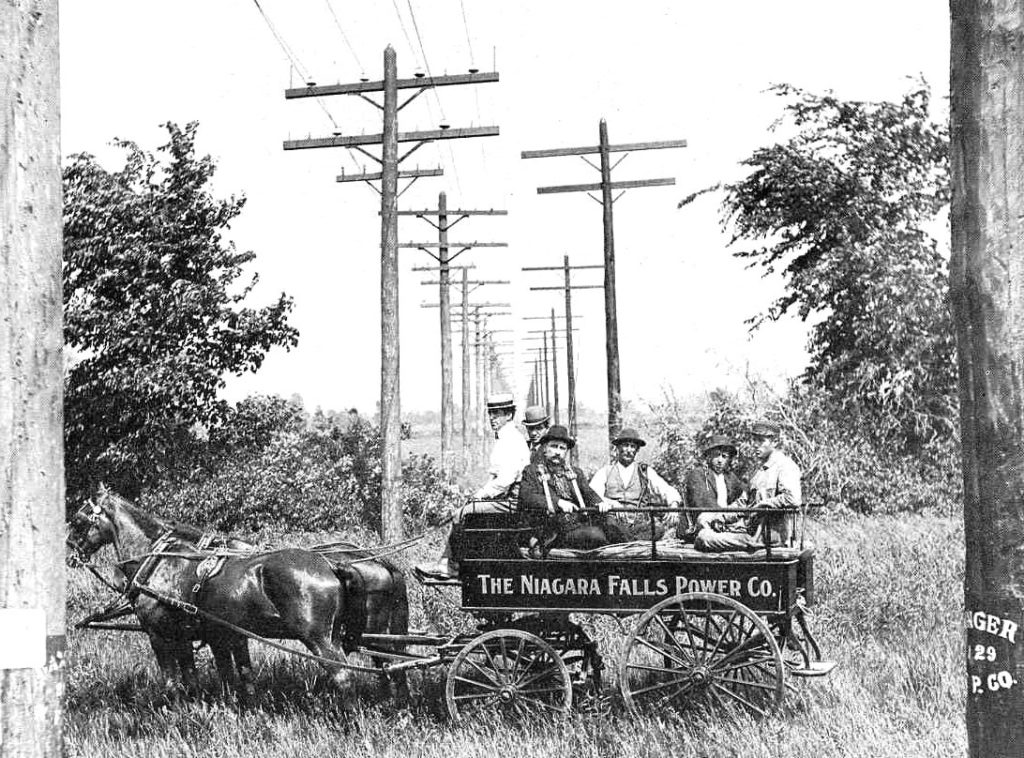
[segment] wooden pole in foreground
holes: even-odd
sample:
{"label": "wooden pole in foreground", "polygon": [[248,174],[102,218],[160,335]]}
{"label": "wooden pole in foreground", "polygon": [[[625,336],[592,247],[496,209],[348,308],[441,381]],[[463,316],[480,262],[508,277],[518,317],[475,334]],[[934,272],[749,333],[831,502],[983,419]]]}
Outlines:
{"label": "wooden pole in foreground", "polygon": [[399,281],[397,225],[397,176],[398,170],[396,53],[389,45],[384,51],[384,82],[381,197],[381,414],[380,420],[382,471],[381,535],[385,543],[400,541],[404,535],[401,498],[401,437],[399,371]]}
{"label": "wooden pole in foreground", "polygon": [[63,667],[65,620],[62,304],[62,203],[59,94],[58,0],[39,0],[34,3],[4,3],[0,8],[0,97],[0,321],[0,643],[0,756],[58,756],[62,755]]}
{"label": "wooden pole in foreground", "polygon": [[1024,203],[1024,14],[1023,0],[951,0],[951,76],[952,254],[950,270],[952,303],[957,336],[960,385],[966,555],[965,596],[967,631],[967,725],[969,754],[975,758],[1020,757],[1024,739],[1024,551],[1024,424],[1024,219],[1020,214]]}
{"label": "wooden pole in foreground", "polygon": [[615,438],[622,428],[622,407],[618,341],[613,212],[613,202],[611,186],[611,169],[609,145],[606,120],[602,118],[599,123],[599,136],[604,246],[604,284],[606,327],[606,358],[609,438]]}

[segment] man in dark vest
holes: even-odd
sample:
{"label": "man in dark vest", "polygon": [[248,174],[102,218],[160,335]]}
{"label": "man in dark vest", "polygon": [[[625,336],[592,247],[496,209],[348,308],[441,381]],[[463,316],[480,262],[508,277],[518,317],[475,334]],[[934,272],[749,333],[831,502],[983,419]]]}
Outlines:
{"label": "man in dark vest", "polygon": [[[625,428],[613,441],[616,452],[616,460],[598,470],[590,481],[591,488],[608,499],[625,508],[639,508],[657,506],[678,506],[681,501],[680,493],[665,481],[646,463],[636,461],[637,453],[646,443],[634,428]],[[660,539],[666,531],[666,521],[670,522],[675,519],[665,519],[660,515],[654,518],[652,532],[652,519],[648,514],[626,512],[609,514],[608,537],[615,542]]]}
{"label": "man in dark vest", "polygon": [[518,504],[521,513],[525,520],[536,522],[545,518],[555,526],[547,535],[546,546],[582,549],[590,549],[602,546],[609,542],[603,530],[604,514],[593,512],[593,508],[602,511],[615,504],[605,500],[589,487],[581,471],[568,463],[566,456],[575,443],[564,426],[554,425],[540,440],[541,457],[523,470],[520,485]]}
{"label": "man in dark vest", "polygon": [[[757,421],[750,431],[756,442],[756,453],[760,461],[760,467],[756,469],[749,484],[747,501],[752,508],[800,507],[802,500],[801,472],[797,464],[781,450],[780,426],[769,421]],[[794,521],[792,514],[765,514],[753,513],[744,518],[737,520],[734,525],[720,529],[718,524],[712,523],[699,529],[694,542],[695,548],[710,552],[737,550],[758,550],[768,543],[774,546],[782,546],[791,543]]]}
{"label": "man in dark vest", "polygon": [[729,514],[714,509],[739,507],[745,504],[745,485],[731,469],[731,464],[737,452],[736,447],[729,438],[723,435],[713,435],[702,448],[703,462],[689,471],[684,482],[683,491],[683,503],[686,508],[701,509],[701,513],[688,512],[684,514],[687,518],[681,519],[677,528],[677,538],[687,542],[692,542],[702,527],[710,527],[721,532],[729,525],[741,520],[744,514]]}

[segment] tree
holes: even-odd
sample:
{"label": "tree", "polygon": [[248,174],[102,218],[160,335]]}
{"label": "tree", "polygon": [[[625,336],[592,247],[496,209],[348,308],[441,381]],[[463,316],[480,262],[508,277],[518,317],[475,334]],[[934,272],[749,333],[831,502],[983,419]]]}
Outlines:
{"label": "tree", "polygon": [[807,381],[826,390],[840,411],[860,419],[881,438],[912,450],[937,435],[951,435],[956,420],[954,342],[947,302],[947,260],[931,231],[941,229],[940,216],[949,205],[948,129],[929,118],[929,90],[923,82],[898,103],[842,101],[831,95],[815,95],[788,85],[775,85],[773,92],[787,101],[779,123],[795,130],[789,140],[757,150],[742,164],[752,170],[743,180],[724,186],[723,225],[733,227],[732,243],[760,239],[761,245],[733,253],[769,271],[782,270],[786,289],[766,313],[751,320],[754,326],[794,310],[803,319],[819,316],[810,333]]}
{"label": "tree", "polygon": [[182,128],[168,122],[169,141],[153,155],[129,141],[114,141],[127,155],[121,171],[107,171],[89,154],[72,155],[64,171],[64,274],[65,340],[79,355],[67,376],[65,423],[69,492],[73,497],[90,491],[101,478],[131,497],[181,464],[177,454],[193,439],[195,426],[215,424],[227,407],[216,398],[227,374],[257,370],[271,346],[294,347],[299,333],[287,323],[293,300],[284,294],[264,308],[241,307],[259,278],[254,274],[244,286],[236,286],[246,264],[255,259],[253,252],[239,252],[223,235],[244,207],[245,198],[216,199],[208,186],[216,168],[212,158],[195,156],[196,122]]}

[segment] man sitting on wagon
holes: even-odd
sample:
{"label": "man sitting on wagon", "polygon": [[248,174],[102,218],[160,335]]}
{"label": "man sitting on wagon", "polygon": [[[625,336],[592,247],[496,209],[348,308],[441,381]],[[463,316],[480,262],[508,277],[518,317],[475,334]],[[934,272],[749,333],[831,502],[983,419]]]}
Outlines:
{"label": "man sitting on wagon", "polygon": [[524,519],[552,527],[538,539],[547,548],[559,547],[581,549],[590,549],[607,545],[609,541],[605,533],[605,518],[603,514],[584,513],[588,509],[597,508],[602,513],[615,505],[614,501],[607,501],[587,484],[581,470],[570,465],[565,458],[575,443],[564,426],[555,425],[539,440],[542,458],[523,469],[520,486],[518,504]]}
{"label": "man sitting on wagon", "polygon": [[726,513],[713,509],[744,507],[747,501],[745,485],[729,467],[738,450],[730,439],[723,435],[713,435],[705,444],[702,451],[704,462],[690,470],[685,479],[683,489],[683,502],[686,508],[699,509],[700,513],[692,511],[683,514],[687,518],[680,519],[677,529],[677,537],[685,542],[693,542],[701,528],[708,527],[722,531],[743,519],[744,513]]}
{"label": "man sitting on wagon", "polygon": [[[678,506],[682,500],[679,492],[665,481],[648,463],[636,461],[637,453],[646,443],[634,428],[626,428],[612,441],[616,451],[616,460],[599,469],[590,480],[590,487],[608,499],[616,501],[617,505],[626,508],[635,508],[662,506]],[[648,514],[621,512],[609,514],[606,530],[608,538],[614,542],[660,539],[675,519],[664,519],[661,513],[653,522]]]}
{"label": "man sitting on wagon", "polygon": [[536,463],[542,460],[540,440],[547,432],[550,426],[550,416],[544,407],[539,405],[532,405],[525,409],[522,423],[527,435],[527,443],[530,450],[531,463]]}
{"label": "man sitting on wagon", "polygon": [[[513,507],[510,494],[523,468],[530,461],[530,453],[524,438],[512,422],[515,412],[514,399],[510,392],[489,396],[487,403],[489,420],[496,439],[490,455],[488,480],[473,494],[471,502],[458,508],[452,515],[453,531],[461,525],[467,513],[497,514],[511,512]],[[438,578],[452,578],[458,575],[458,566],[452,555],[450,534],[444,551],[439,561],[418,565],[415,570],[420,574]]]}
{"label": "man sitting on wagon", "polygon": [[[751,431],[757,443],[756,451],[761,464],[751,479],[748,494],[753,508],[797,507],[801,505],[801,472],[796,463],[780,449],[780,428],[775,422],[757,421]],[[753,513],[726,529],[722,524],[714,522],[700,528],[693,543],[696,549],[711,552],[720,552],[734,550],[757,550],[769,543],[773,546],[788,545],[792,536],[794,521],[793,514],[761,514]]]}

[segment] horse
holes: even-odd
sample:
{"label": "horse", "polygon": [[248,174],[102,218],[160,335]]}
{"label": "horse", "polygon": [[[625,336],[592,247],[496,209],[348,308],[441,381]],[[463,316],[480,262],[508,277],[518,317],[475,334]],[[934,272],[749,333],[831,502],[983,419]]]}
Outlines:
{"label": "horse", "polygon": [[[256,553],[254,546],[237,540],[223,541],[215,551],[199,548],[202,532],[194,527],[173,523],[148,513],[101,487],[96,500],[85,504],[70,520],[68,542],[77,558],[85,560],[106,544],[113,544],[127,595],[150,642],[168,686],[182,684],[189,692],[197,689],[192,641],[209,643],[223,686],[236,685],[245,699],[256,694],[246,636],[206,617],[205,613],[261,637],[299,640],[332,675],[332,680],[339,685],[347,679],[348,671],[330,662],[345,663],[345,654],[357,650],[362,632],[402,635],[408,634],[408,604],[404,577],[397,568],[352,545],[343,551],[347,562],[333,561],[313,551],[291,548]],[[395,677],[399,699],[408,699],[408,689],[404,673]],[[215,557],[215,571],[208,572],[210,555]],[[382,684],[390,681],[381,665]],[[209,575],[200,578],[204,563]]]}

